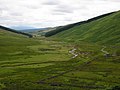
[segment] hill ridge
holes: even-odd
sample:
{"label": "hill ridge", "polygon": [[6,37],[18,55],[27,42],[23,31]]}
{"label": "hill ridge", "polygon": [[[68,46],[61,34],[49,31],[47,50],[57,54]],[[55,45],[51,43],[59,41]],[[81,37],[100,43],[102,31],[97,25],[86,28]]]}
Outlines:
{"label": "hill ridge", "polygon": [[112,12],[98,16],[92,18],[87,20],[75,23],[66,25],[64,26],[60,26],[56,29],[46,33],[45,36],[47,37],[52,36],[60,32],[67,30],[76,26],[88,23],[99,19],[110,15],[119,11],[114,11],[116,12]]}
{"label": "hill ridge", "polygon": [[59,38],[63,40],[73,41],[77,42],[82,41],[90,42],[102,44],[120,44],[120,24],[119,26],[120,20],[120,11],[116,11],[118,12],[114,12],[102,15],[103,16],[96,17],[80,23],[70,25],[66,26],[64,26],[53,31],[46,33],[45,37],[50,37],[50,36]]}
{"label": "hill ridge", "polygon": [[34,37],[30,34],[19,31],[5,27],[0,25],[0,29],[12,32],[17,34],[21,34],[29,37],[30,38]]}

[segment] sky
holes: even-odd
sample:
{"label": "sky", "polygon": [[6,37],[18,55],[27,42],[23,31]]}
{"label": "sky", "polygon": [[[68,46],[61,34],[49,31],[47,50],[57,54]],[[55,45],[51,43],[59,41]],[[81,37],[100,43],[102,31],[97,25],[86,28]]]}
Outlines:
{"label": "sky", "polygon": [[34,27],[38,28],[59,26],[68,24],[78,22],[89,19],[93,17],[101,15],[107,13],[120,10],[120,0],[0,0],[0,25],[3,25],[9,27],[25,26]]}

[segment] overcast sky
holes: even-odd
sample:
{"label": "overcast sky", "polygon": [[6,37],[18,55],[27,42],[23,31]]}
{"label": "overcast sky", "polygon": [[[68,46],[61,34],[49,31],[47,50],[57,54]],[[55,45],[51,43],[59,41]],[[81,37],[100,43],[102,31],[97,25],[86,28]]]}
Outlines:
{"label": "overcast sky", "polygon": [[65,25],[71,23],[82,21],[99,15],[106,13],[115,11],[120,10],[120,0],[0,0],[0,25],[9,26],[9,27],[14,26],[23,26],[40,27],[49,27],[54,26]]}

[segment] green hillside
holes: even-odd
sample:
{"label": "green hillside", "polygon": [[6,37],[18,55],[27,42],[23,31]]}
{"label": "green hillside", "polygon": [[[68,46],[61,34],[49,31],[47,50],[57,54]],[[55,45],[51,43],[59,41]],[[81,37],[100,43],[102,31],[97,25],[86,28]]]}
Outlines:
{"label": "green hillside", "polygon": [[14,30],[10,28],[5,27],[0,25],[0,32],[2,30],[15,33],[18,34],[26,36],[30,38],[34,37],[30,34],[26,33],[20,31]]}
{"label": "green hillside", "polygon": [[[14,55],[9,54],[12,53],[23,52],[27,50],[30,51],[25,47],[32,44],[33,44],[33,45],[39,42],[35,42],[37,41],[32,39],[33,38],[28,38],[28,36],[20,34],[15,33],[10,31],[8,31],[4,29],[0,29],[0,61],[3,60],[7,60],[5,59],[9,60],[14,59],[12,58],[17,57],[13,54]],[[22,56],[21,57],[22,59]]]}
{"label": "green hillside", "polygon": [[[58,34],[55,35],[54,38],[47,38],[42,36],[42,37],[38,36],[31,38],[27,37],[30,35],[25,35],[10,29],[3,27],[5,28],[0,28],[0,90],[120,90],[120,47],[119,42],[117,42],[115,37],[111,37],[111,38],[115,38],[115,41],[102,42],[105,40],[103,40],[100,42],[96,41],[95,42],[96,38],[92,38],[92,36],[97,37],[100,33],[100,37],[105,35],[107,36],[108,32],[102,30],[100,32],[99,28],[106,28],[101,26],[103,22],[105,25],[105,19],[109,18],[109,20],[111,16],[111,21],[120,22],[116,20],[117,14],[119,18],[119,13],[114,13],[109,16],[103,17],[100,19],[93,21],[93,19],[89,20],[86,22],[79,24],[81,23],[72,24],[72,28],[68,30],[67,29],[71,27],[71,25],[66,27],[59,27],[60,29],[64,28],[63,31]],[[102,45],[94,43],[90,43],[93,42],[104,43],[108,43],[113,44],[113,42],[118,43],[118,45]],[[119,30],[116,31],[109,34],[119,37],[117,31],[119,31]],[[117,28],[118,28],[118,23],[116,23]],[[110,21],[106,21],[107,24]],[[83,28],[86,31],[82,31]],[[89,36],[92,39],[88,39]],[[110,27],[115,24],[112,24]],[[115,30],[110,30],[110,31],[114,31]],[[93,34],[97,34],[98,35],[93,35]],[[95,27],[91,26],[95,25]],[[104,32],[104,34],[101,32]],[[112,18],[114,17],[115,19]],[[73,42],[76,41],[75,43]]]}
{"label": "green hillside", "polygon": [[94,20],[94,19],[89,21],[89,22],[78,25],[75,26],[71,28],[56,34],[56,35],[53,36],[56,37],[72,41],[81,41],[94,42],[108,44],[113,44],[120,43],[120,12],[114,12],[116,13],[111,13],[107,15]]}
{"label": "green hillside", "polygon": [[[0,29],[0,90],[30,90],[49,89],[55,88],[53,86],[38,84],[39,81],[46,78],[51,77],[54,75],[56,75],[63,72],[69,69],[70,67],[67,69],[65,65],[70,66],[71,64],[71,62],[69,62],[71,55],[68,55],[68,49],[66,44],[64,44],[64,42],[57,42],[50,40],[46,40],[48,39],[40,37],[32,38],[28,38],[28,36],[27,36],[9,31],[4,29]],[[68,65],[66,64],[67,62],[68,64]]]}

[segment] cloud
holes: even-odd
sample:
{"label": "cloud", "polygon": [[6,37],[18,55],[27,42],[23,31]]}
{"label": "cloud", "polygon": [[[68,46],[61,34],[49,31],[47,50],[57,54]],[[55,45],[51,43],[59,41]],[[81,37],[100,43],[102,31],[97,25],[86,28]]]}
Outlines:
{"label": "cloud", "polygon": [[67,24],[81,21],[106,13],[115,11],[120,10],[120,1],[118,0],[0,0],[0,25],[11,26],[25,26],[41,27],[56,26],[63,25]]}
{"label": "cloud", "polygon": [[59,5],[60,3],[60,1],[56,0],[47,0],[41,4],[46,5]]}
{"label": "cloud", "polygon": [[109,1],[116,2],[120,2],[120,0],[103,0],[105,1]]}
{"label": "cloud", "polygon": [[22,16],[24,14],[17,12],[10,12],[10,15],[13,16]]}
{"label": "cloud", "polygon": [[66,5],[59,5],[54,9],[54,13],[55,12],[68,13],[73,13],[75,9],[74,7]]}
{"label": "cloud", "polygon": [[73,13],[73,10],[67,9],[68,8],[63,9],[57,8],[59,9],[56,9],[53,11],[60,14],[65,13]]}

